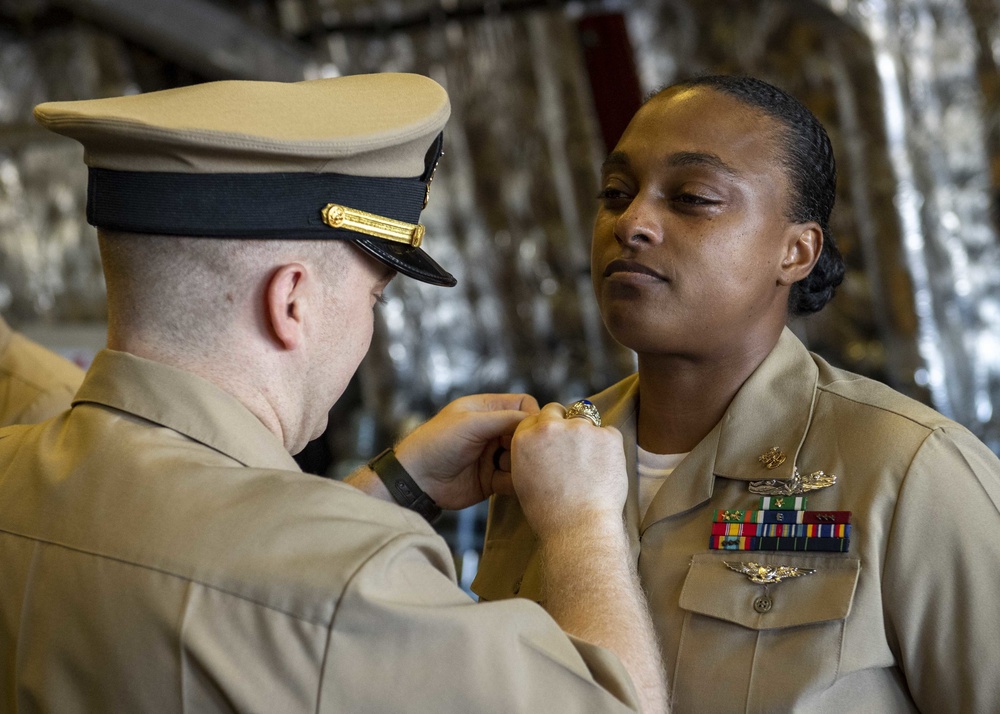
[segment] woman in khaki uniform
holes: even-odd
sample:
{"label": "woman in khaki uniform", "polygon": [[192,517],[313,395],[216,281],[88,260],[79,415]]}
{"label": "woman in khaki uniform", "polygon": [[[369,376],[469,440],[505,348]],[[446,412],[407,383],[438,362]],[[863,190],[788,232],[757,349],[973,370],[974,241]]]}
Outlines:
{"label": "woman in khaki uniform", "polygon": [[[876,382],[834,368],[807,350],[785,326],[787,316],[821,310],[842,278],[843,264],[827,225],[834,199],[835,165],[827,133],[810,112],[783,91],[751,78],[711,77],[667,87],[643,105],[604,164],[592,255],[593,283],[604,321],[615,338],[638,354],[638,373],[593,398],[606,423],[621,429],[631,483],[624,517],[662,646],[675,711],[748,712],[988,712],[1000,708],[998,573],[1000,569],[1000,461],[965,428]],[[515,595],[545,601],[535,539],[514,498],[494,497],[482,565],[474,589],[487,601]],[[745,512],[773,506],[782,496],[807,513],[764,516],[842,528],[821,544],[838,552],[815,551],[806,537],[768,540],[745,537],[761,525]]]}

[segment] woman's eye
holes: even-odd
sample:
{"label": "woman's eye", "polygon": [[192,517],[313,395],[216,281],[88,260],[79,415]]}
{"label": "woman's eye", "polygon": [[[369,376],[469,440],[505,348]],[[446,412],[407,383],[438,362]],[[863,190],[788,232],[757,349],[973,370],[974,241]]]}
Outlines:
{"label": "woman's eye", "polygon": [[382,293],[379,293],[374,295],[376,303],[379,305],[385,305],[389,302]]}
{"label": "woman's eye", "polygon": [[623,191],[619,189],[610,187],[604,187],[599,193],[597,197],[599,199],[606,202],[613,202],[625,200],[628,200],[628,195]]}
{"label": "woman's eye", "polygon": [[674,200],[682,203],[692,205],[712,205],[716,203],[715,200],[698,194],[688,193],[682,193],[675,195]]}

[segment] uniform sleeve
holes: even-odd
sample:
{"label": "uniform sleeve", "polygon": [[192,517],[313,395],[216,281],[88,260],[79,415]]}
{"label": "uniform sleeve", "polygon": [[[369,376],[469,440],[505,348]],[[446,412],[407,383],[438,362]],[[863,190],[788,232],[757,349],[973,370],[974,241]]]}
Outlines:
{"label": "uniform sleeve", "polygon": [[367,713],[415,711],[452,712],[626,712],[639,710],[631,682],[617,658],[609,651],[568,637],[539,605],[522,600],[475,604],[451,579],[448,551],[437,536],[405,535],[395,539],[366,561],[346,588],[337,609],[327,649],[320,700],[322,712],[363,711]]}
{"label": "uniform sleeve", "polygon": [[922,712],[992,712],[1000,701],[1000,669],[995,662],[1000,643],[1000,464],[987,448],[964,429],[950,428],[933,431],[918,451],[904,479],[889,535],[884,568],[883,591],[891,645],[895,648],[912,697]]}

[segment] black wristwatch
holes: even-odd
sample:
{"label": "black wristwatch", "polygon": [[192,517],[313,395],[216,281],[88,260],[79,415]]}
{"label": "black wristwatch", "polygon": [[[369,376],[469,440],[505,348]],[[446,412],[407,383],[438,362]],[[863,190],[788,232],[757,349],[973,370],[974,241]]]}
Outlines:
{"label": "black wristwatch", "polygon": [[397,459],[393,449],[387,448],[375,457],[367,464],[381,479],[396,502],[405,507],[418,513],[431,523],[435,522],[441,514],[442,510],[429,495],[420,488]]}

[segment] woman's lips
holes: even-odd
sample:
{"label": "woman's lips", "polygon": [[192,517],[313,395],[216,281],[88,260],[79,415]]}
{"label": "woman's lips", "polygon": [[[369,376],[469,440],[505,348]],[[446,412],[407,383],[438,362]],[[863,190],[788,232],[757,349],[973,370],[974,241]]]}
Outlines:
{"label": "woman's lips", "polygon": [[604,277],[609,277],[615,274],[625,274],[621,277],[639,276],[638,275],[651,277],[665,282],[667,278],[653,269],[637,261],[632,260],[618,259],[609,263],[604,272]]}

